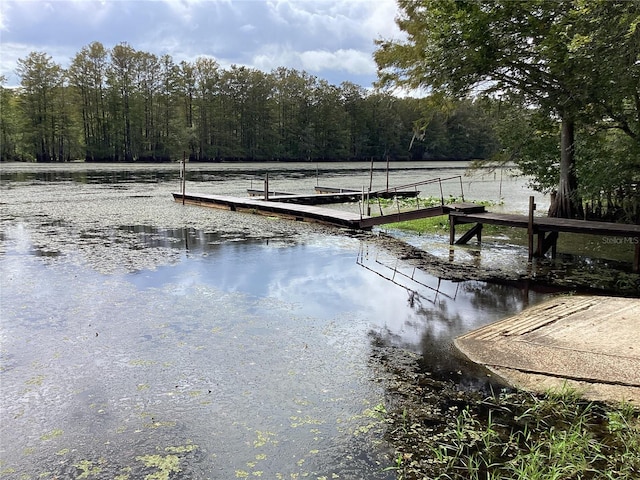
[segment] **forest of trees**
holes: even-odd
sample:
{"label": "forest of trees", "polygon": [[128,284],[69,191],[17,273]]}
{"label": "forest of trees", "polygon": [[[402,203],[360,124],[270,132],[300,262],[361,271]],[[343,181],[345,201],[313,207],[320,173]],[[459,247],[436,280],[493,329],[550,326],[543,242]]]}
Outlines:
{"label": "forest of trees", "polygon": [[[470,100],[457,102],[445,114],[426,99],[402,98],[386,93],[370,91],[349,82],[336,86],[301,71],[280,68],[268,73],[236,65],[224,70],[212,58],[199,58],[193,62],[175,63],[169,55],[159,57],[122,43],[109,50],[97,41],[79,50],[66,70],[44,52],[33,52],[18,62],[17,71],[21,79],[20,89],[1,88],[2,119],[0,125],[0,160],[55,162],[82,160],[93,162],[156,162],[181,160],[185,154],[192,161],[266,160],[293,161],[393,159],[484,159],[496,150],[496,139],[483,109]],[[416,134],[415,127],[418,120],[428,115],[431,119],[429,127]]]}

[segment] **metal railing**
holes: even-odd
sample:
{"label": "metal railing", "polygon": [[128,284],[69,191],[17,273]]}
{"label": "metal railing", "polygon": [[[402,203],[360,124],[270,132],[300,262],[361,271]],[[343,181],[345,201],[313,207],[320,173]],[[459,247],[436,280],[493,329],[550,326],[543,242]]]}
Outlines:
{"label": "metal railing", "polygon": [[[418,187],[438,183],[439,185],[441,206],[445,206],[444,193],[442,183],[446,181],[458,179],[460,184],[461,200],[464,201],[464,191],[463,187],[462,176],[458,175],[456,176],[441,178],[440,177],[387,188],[365,192],[364,186],[363,188],[361,200],[359,203],[363,206],[359,208],[361,219],[364,214],[364,205],[368,206],[367,210],[367,215],[370,216],[370,199],[372,195],[377,196],[381,216],[383,213],[378,194],[382,193],[401,192],[413,189],[418,192]],[[416,195],[416,209],[420,208],[418,195]],[[398,213],[400,213],[400,202],[397,202]]]}

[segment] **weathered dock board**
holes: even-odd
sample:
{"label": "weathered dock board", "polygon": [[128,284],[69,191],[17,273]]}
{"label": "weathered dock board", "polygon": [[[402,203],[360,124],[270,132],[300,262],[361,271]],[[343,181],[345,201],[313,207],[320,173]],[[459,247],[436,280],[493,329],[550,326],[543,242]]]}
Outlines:
{"label": "weathered dock board", "polygon": [[295,203],[290,203],[252,198],[243,198],[219,195],[201,194],[186,194],[173,192],[174,201],[190,204],[218,208],[222,208],[234,211],[245,211],[269,215],[276,215],[301,221],[311,221],[355,229],[369,230],[374,226],[398,222],[444,215],[451,211],[477,211],[485,208],[468,202],[464,203],[431,207],[377,216],[362,215],[345,211]]}
{"label": "weathered dock board", "polygon": [[606,297],[562,296],[525,310],[519,314],[486,326],[457,338],[454,343],[459,350],[474,362],[485,366],[512,384],[521,388],[543,392],[552,387],[561,388],[566,384],[584,393],[587,397],[595,400],[632,401],[640,406],[640,350],[637,343],[638,321],[640,317],[640,299]]}
{"label": "weathered dock board", "polygon": [[230,196],[203,194],[184,194],[173,192],[174,200],[188,204],[227,209],[233,211],[244,211],[269,215],[271,214],[294,219],[300,221],[312,221],[356,229],[362,229],[360,223],[363,217],[354,213],[306,205],[269,201],[252,198],[242,198]]}

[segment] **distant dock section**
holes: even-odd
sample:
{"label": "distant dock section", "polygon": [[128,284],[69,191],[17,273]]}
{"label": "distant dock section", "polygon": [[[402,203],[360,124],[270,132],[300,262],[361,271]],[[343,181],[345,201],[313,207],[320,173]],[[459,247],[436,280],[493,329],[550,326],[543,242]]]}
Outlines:
{"label": "distant dock section", "polygon": [[[390,188],[368,192],[364,192],[365,195],[369,195],[370,198],[415,198],[420,194],[420,191],[416,189],[411,190],[407,189]],[[316,194],[331,194],[340,193],[351,194],[357,196],[362,196],[363,192],[358,190],[323,186],[316,186],[315,189]]]}
{"label": "distant dock section", "polygon": [[[418,196],[420,192],[419,190],[405,190],[387,189],[368,192],[364,192],[353,189],[315,186],[315,194],[300,194],[272,191],[268,191],[268,200],[289,203],[296,203],[310,205],[316,205],[338,203],[355,202],[360,200],[364,197],[373,198],[414,198]],[[264,198],[265,193],[264,190],[254,189],[247,189],[248,195],[252,197],[260,197]]]}

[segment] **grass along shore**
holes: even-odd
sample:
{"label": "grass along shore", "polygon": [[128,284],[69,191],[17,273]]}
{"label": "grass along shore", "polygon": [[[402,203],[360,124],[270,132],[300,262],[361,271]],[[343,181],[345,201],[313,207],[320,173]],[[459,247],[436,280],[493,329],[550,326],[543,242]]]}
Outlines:
{"label": "grass along shore", "polygon": [[505,390],[489,395],[459,390],[453,382],[438,380],[408,363],[399,366],[392,360],[395,354],[387,352],[380,356],[390,372],[388,395],[382,417],[386,425],[386,441],[394,448],[393,463],[387,470],[394,470],[399,480],[435,479],[468,480],[507,479],[531,480],[542,479],[600,479],[635,480],[640,478],[640,411],[631,404],[609,404],[585,401],[577,391],[566,388],[537,395],[522,391]]}

